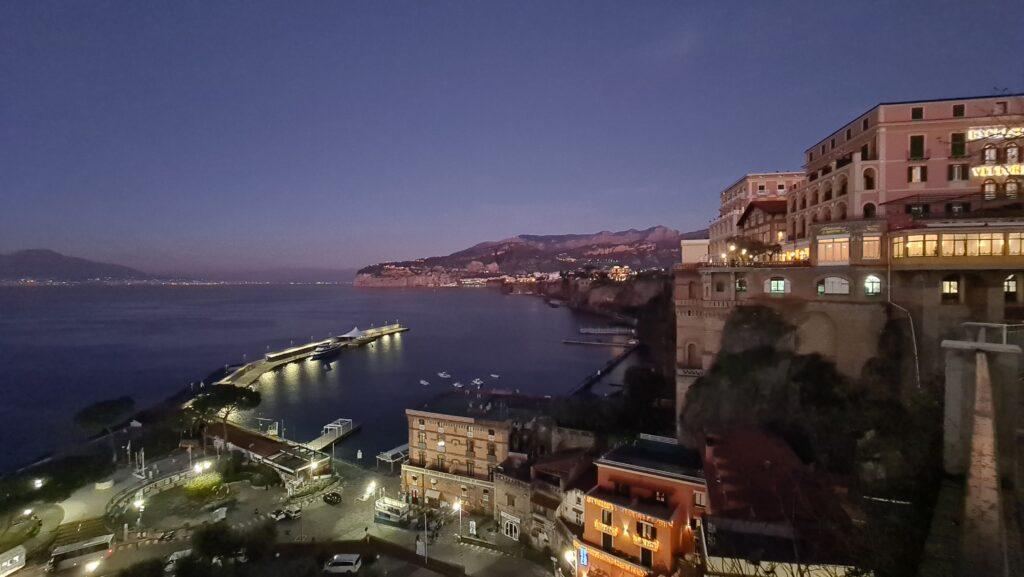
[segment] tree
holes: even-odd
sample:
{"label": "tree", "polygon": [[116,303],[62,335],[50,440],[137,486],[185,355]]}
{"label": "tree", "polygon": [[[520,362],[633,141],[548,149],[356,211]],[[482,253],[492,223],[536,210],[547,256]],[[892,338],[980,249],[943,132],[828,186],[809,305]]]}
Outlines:
{"label": "tree", "polygon": [[141,561],[133,564],[117,573],[117,577],[164,577],[164,560],[159,558]]}
{"label": "tree", "polygon": [[221,416],[224,438],[227,439],[226,423],[232,414],[238,411],[251,410],[259,406],[261,399],[260,393],[250,388],[231,385],[216,385],[193,400],[191,407],[203,416],[204,420],[210,420],[217,415]]}
{"label": "tree", "polygon": [[76,425],[88,432],[92,433],[104,431],[110,440],[113,463],[117,461],[117,453],[111,428],[123,422],[134,412],[135,402],[129,395],[97,402],[82,409],[73,417]]}
{"label": "tree", "polygon": [[192,538],[192,548],[194,556],[204,560],[208,560],[218,557],[223,559],[232,557],[239,552],[242,546],[242,541],[236,533],[224,521],[210,525],[206,525],[196,530]]}

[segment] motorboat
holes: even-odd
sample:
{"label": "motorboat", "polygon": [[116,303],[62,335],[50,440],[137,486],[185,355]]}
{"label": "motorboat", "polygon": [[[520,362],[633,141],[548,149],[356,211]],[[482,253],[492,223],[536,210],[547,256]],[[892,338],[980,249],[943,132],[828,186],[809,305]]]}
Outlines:
{"label": "motorboat", "polygon": [[319,344],[313,351],[311,358],[316,360],[330,357],[340,352],[340,351],[345,345],[337,339],[333,338]]}
{"label": "motorboat", "polygon": [[476,378],[471,381],[471,384],[479,386],[483,384],[483,380],[479,378]]}
{"label": "motorboat", "polygon": [[424,380],[420,380],[419,383],[424,386],[429,386],[430,384],[428,381]]}
{"label": "motorboat", "polygon": [[451,378],[451,375],[448,373],[443,371],[438,373],[437,372],[438,377],[448,379],[446,378]]}
{"label": "motorboat", "polygon": [[490,377],[496,379],[500,378],[499,377],[499,375],[497,374],[490,374]]}
{"label": "motorboat", "polygon": [[460,382],[454,382],[452,385],[453,387],[458,388],[462,388],[465,386]]}

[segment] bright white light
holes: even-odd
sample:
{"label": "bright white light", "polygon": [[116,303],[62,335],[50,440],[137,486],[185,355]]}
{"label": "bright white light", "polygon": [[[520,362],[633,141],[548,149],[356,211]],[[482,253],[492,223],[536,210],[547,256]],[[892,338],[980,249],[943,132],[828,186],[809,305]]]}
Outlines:
{"label": "bright white light", "polygon": [[563,556],[567,563],[571,565],[575,565],[575,555],[573,550],[565,550]]}
{"label": "bright white light", "polygon": [[86,564],[84,567],[86,573],[91,573],[95,572],[101,562],[97,560],[96,561],[92,561]]}
{"label": "bright white light", "polygon": [[453,510],[457,512],[461,511],[462,505],[461,501],[456,501],[453,505]]}
{"label": "bright white light", "polygon": [[731,251],[735,251],[737,247],[736,246],[735,244],[731,244],[728,246],[728,250]]}
{"label": "bright white light", "polygon": [[24,516],[29,516],[32,514],[33,510],[29,508],[30,509],[25,509],[23,512]]}
{"label": "bright white light", "polygon": [[199,472],[200,474],[202,470],[202,466],[200,463],[196,463],[193,468],[194,472],[198,474]]}
{"label": "bright white light", "polygon": [[366,494],[368,495],[372,493],[373,493],[376,488],[376,483],[375,481],[371,481],[368,485],[366,489]]}
{"label": "bright white light", "polygon": [[43,486],[44,482],[42,478],[38,478],[34,479],[32,484],[35,489],[39,489]]}
{"label": "bright white light", "polygon": [[142,508],[145,502],[141,499],[137,499],[133,502],[133,506],[138,509]]}
{"label": "bright white light", "polygon": [[202,466],[203,470],[209,470],[212,466],[212,462],[210,461],[206,461],[202,463]]}

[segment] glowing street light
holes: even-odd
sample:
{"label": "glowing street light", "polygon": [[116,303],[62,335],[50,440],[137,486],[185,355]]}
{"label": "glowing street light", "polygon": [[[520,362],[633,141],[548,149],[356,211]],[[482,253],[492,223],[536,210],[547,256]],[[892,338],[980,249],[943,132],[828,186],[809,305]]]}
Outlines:
{"label": "glowing street light", "polygon": [[734,252],[736,249],[737,248],[735,244],[731,244],[727,247],[730,252]]}
{"label": "glowing street light", "polygon": [[94,560],[84,565],[84,569],[86,573],[94,573],[100,564],[100,560]]}
{"label": "glowing street light", "polygon": [[462,532],[462,505],[461,500],[454,502],[453,509],[459,513],[459,534],[458,532],[459,539],[461,542]]}
{"label": "glowing street light", "polygon": [[33,511],[31,508],[28,508],[23,511],[23,515],[28,518],[31,514],[32,516]]}
{"label": "glowing street light", "polygon": [[142,514],[144,510],[145,503],[140,496],[133,501],[133,505],[139,512],[137,523],[137,527],[141,528],[141,522]]}
{"label": "glowing street light", "polygon": [[39,489],[43,487],[44,483],[43,479],[39,478],[37,478],[32,481],[32,485],[34,489]]}

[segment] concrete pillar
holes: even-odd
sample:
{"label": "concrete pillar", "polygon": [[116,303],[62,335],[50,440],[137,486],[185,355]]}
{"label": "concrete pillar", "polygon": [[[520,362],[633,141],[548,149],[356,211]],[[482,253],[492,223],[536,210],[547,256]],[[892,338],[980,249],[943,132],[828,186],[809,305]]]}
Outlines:
{"label": "concrete pillar", "polygon": [[968,432],[966,428],[969,421],[969,413],[972,403],[967,400],[972,398],[975,367],[973,351],[960,348],[947,348],[947,342],[943,342],[943,347],[945,354],[945,378],[943,444],[943,466],[946,473],[960,476],[966,472],[966,457]]}

